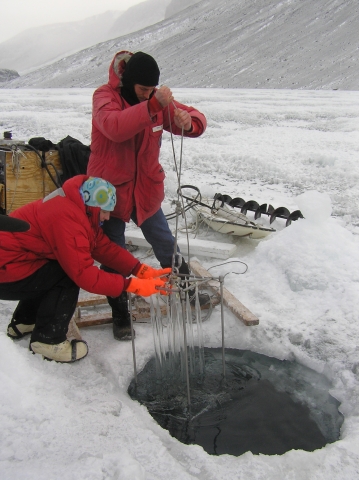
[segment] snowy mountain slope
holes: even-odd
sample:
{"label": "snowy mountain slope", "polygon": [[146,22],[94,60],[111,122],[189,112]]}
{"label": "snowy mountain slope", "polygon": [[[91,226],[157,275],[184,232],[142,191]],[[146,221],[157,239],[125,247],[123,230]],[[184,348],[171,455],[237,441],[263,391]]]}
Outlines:
{"label": "snowy mountain slope", "polygon": [[0,67],[17,70],[21,74],[26,73],[39,67],[82,49],[110,38],[109,33],[110,28],[116,20],[123,12],[111,11],[87,18],[82,21],[50,24],[42,27],[36,27],[30,28],[18,34],[12,38],[0,44]]}
{"label": "snowy mountain slope", "polygon": [[165,16],[164,18],[167,19],[172,16],[185,9],[199,2],[201,0],[172,0],[169,4],[166,9]]}
{"label": "snowy mountain slope", "polygon": [[163,20],[165,17],[166,10],[171,0],[146,0],[130,8],[119,17],[117,19],[109,31],[109,35],[108,38],[116,38],[147,27]]}
{"label": "snowy mountain slope", "polygon": [[0,68],[15,69],[22,75],[83,49],[104,41],[133,32],[154,24],[164,19],[166,10],[171,0],[147,0],[124,11],[108,11],[102,14],[89,17],[82,21],[52,24],[42,27],[30,28],[8,40],[0,44]]}
{"label": "snowy mountain slope", "polygon": [[178,87],[206,87],[336,89],[359,90],[359,75],[357,64],[359,37],[359,7],[356,0],[326,0],[280,1],[265,0],[250,2],[243,0],[203,0],[174,16],[153,26],[125,36],[93,46],[3,86],[12,88],[23,87],[95,87],[107,81],[108,66],[115,52],[124,49],[135,51],[143,50],[155,56],[161,68],[161,82]]}

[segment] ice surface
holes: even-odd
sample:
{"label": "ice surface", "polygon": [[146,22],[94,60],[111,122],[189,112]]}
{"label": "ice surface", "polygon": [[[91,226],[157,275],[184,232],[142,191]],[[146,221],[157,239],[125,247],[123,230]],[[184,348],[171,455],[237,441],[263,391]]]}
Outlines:
{"label": "ice surface", "polygon": [[[127,389],[133,376],[131,345],[113,340],[111,326],[82,329],[82,335],[89,345],[89,355],[77,364],[63,365],[45,361],[29,353],[27,338],[15,343],[6,337],[5,330],[15,305],[11,302],[0,301],[0,444],[0,477],[6,479],[100,480],[114,478],[121,480],[133,472],[133,480],[226,480],[231,479],[355,480],[359,478],[359,212],[359,92],[180,89],[175,91],[175,99],[195,106],[207,115],[209,127],[202,138],[184,140],[183,161],[183,183],[196,184],[204,194],[222,193],[286,207],[291,211],[299,207],[296,197],[310,190],[329,195],[333,212],[329,218],[317,224],[303,218],[284,229],[281,218],[275,221],[279,231],[262,241],[238,240],[208,231],[199,233],[209,240],[232,242],[238,247],[233,260],[243,260],[248,266],[247,272],[241,276],[238,263],[220,266],[223,262],[201,256],[201,264],[214,275],[225,274],[225,286],[261,320],[257,327],[245,327],[227,309],[225,317],[225,342],[227,348],[248,350],[281,360],[294,360],[326,376],[334,384],[330,392],[341,404],[340,409],[345,417],[339,440],[315,452],[294,450],[279,456],[245,454],[239,457],[208,455],[201,447],[181,444],[154,421],[144,406],[129,398]],[[90,144],[92,89],[48,90],[0,90],[1,128],[12,131],[14,139],[25,140],[40,135],[56,143],[69,135]],[[137,368],[142,369],[155,352],[150,326],[140,323],[136,328]],[[175,196],[177,187],[169,135],[164,135],[161,160],[166,172],[166,200],[169,204]],[[203,326],[205,347],[221,346],[220,312],[217,308]],[[142,248],[136,254],[141,260],[157,265],[156,260]],[[180,141],[176,138],[175,147],[178,156]]]}

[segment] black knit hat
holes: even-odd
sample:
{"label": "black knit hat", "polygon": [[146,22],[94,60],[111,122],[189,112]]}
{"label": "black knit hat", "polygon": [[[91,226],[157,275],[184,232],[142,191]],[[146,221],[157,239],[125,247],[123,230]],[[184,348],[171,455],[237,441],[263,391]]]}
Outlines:
{"label": "black knit hat", "polygon": [[158,85],[160,73],[158,65],[153,57],[143,52],[137,52],[131,56],[131,57],[127,63],[124,73],[122,75],[122,84],[126,87],[131,87],[136,84],[152,87]]}

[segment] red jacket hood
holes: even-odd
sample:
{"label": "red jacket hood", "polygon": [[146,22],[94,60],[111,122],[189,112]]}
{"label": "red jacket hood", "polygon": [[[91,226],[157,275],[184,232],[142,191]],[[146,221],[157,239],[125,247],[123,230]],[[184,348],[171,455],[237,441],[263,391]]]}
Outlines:
{"label": "red jacket hood", "polygon": [[128,51],[119,51],[114,57],[111,63],[109,70],[109,83],[113,89],[117,89],[122,87],[122,75],[126,67],[127,63],[133,54]]}
{"label": "red jacket hood", "polygon": [[91,214],[89,216],[94,224],[97,225],[100,211],[100,207],[94,207],[85,205],[80,192],[80,188],[85,181],[91,176],[87,175],[78,175],[69,179],[63,184],[62,189],[64,190],[66,197],[79,207],[85,214],[90,212]]}
{"label": "red jacket hood", "polygon": [[85,205],[81,196],[80,192],[80,188],[82,185],[89,177],[88,175],[78,175],[69,179],[64,183],[62,187],[67,197],[74,203],[85,211]]}

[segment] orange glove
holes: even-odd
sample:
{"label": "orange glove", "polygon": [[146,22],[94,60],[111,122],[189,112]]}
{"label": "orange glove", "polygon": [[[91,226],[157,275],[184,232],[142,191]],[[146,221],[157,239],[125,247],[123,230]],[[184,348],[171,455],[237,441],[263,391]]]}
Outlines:
{"label": "orange glove", "polygon": [[155,269],[150,266],[145,264],[141,264],[139,269],[137,273],[134,274],[137,278],[144,279],[154,278],[170,274],[172,270],[171,268],[159,269]]}
{"label": "orange glove", "polygon": [[160,278],[156,278],[140,279],[132,277],[129,281],[127,288],[124,289],[127,291],[145,297],[153,294],[160,293],[164,295],[168,295],[166,291],[161,291],[155,287],[163,287],[166,282]]}

